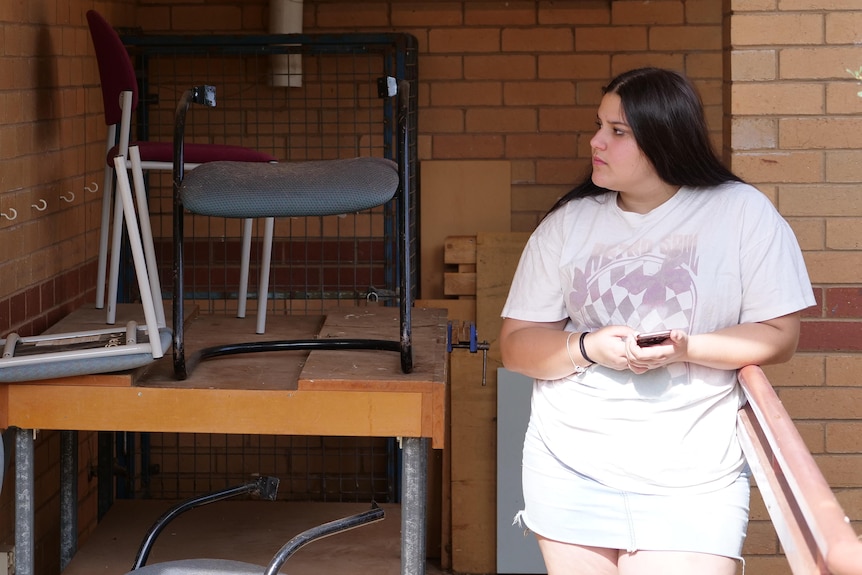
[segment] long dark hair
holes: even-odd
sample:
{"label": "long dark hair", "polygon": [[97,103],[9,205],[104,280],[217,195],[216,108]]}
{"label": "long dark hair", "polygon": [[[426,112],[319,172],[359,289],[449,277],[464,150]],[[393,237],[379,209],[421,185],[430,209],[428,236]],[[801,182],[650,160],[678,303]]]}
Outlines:
{"label": "long dark hair", "polygon": [[[697,187],[717,185],[729,181],[743,181],[722,163],[711,144],[702,103],[696,89],[684,75],[670,70],[648,67],[625,72],[613,79],[603,90],[603,94],[614,93],[620,97],[622,110],[637,144],[663,181],[672,185]],[[575,198],[600,195],[610,191],[593,183],[590,172],[582,182],[555,203],[549,213]]]}

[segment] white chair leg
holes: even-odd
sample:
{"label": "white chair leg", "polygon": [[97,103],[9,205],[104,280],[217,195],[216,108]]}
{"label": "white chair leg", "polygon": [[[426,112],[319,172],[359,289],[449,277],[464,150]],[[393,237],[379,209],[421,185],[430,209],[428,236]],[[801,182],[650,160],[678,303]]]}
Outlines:
{"label": "white chair leg", "polygon": [[265,328],[271,263],[274,228],[274,218],[270,217],[265,219],[265,225],[264,238],[261,255],[261,271],[258,294],[258,304],[256,333],[261,334],[265,333]]}
{"label": "white chair leg", "polygon": [[243,318],[246,316],[246,312],[248,292],[251,240],[253,221],[251,218],[245,218],[242,223],[241,267],[238,294],[238,301],[237,318]]}
{"label": "white chair leg", "polygon": [[166,321],[156,258],[145,185],[138,146],[132,146],[129,150],[134,185],[134,189],[142,244],[149,277],[151,294],[154,299],[156,318],[159,327],[166,327]]}
{"label": "white chair leg", "polygon": [[115,160],[115,167],[117,175],[117,203],[121,208],[120,214],[125,214],[127,230],[137,279],[140,289],[143,308],[152,355],[156,360],[164,355],[162,348],[154,296],[150,289],[151,283],[150,276],[157,271],[149,267],[146,258],[139,229],[126,166],[126,159],[119,155]]}
{"label": "white chair leg", "polygon": [[[122,201],[116,196],[114,203],[114,214],[111,235],[110,263],[108,281],[108,287],[106,296],[107,302],[107,315],[106,324],[113,325],[116,321],[116,309],[118,298],[119,272],[120,264],[121,241],[124,227],[123,224],[123,210]],[[125,170],[125,158],[123,158],[123,170]],[[116,176],[119,180],[120,175],[114,170]]]}
{"label": "white chair leg", "polygon": [[[114,190],[113,181],[113,169],[106,165],[104,176],[101,218],[98,259],[96,293],[96,299],[95,306],[97,310],[105,307],[105,285],[107,273],[108,249],[108,241],[110,226],[110,214]],[[116,126],[110,126],[108,130],[106,149],[106,157],[113,145],[116,133]]]}

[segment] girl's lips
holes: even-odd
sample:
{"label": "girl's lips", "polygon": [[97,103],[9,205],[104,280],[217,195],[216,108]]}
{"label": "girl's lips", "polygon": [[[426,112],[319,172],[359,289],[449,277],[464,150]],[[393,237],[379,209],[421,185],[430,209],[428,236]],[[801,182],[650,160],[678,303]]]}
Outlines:
{"label": "girl's lips", "polygon": [[594,166],[607,165],[604,161],[599,158],[593,155],[592,159],[592,163]]}

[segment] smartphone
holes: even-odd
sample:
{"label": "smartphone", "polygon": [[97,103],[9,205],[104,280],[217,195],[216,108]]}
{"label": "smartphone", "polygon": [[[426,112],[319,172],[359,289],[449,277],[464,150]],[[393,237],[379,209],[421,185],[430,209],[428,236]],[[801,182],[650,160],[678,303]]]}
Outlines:
{"label": "smartphone", "polygon": [[636,343],[641,347],[655,346],[670,338],[671,330],[665,330],[663,331],[652,332],[639,334],[636,338]]}

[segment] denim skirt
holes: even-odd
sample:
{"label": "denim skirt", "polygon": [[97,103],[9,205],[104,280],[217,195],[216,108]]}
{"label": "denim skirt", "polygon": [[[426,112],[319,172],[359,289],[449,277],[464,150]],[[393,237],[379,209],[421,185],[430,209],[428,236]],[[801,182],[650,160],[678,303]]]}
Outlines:
{"label": "denim skirt", "polygon": [[546,449],[544,443],[530,426],[526,437],[523,456],[522,477],[525,507],[516,518],[534,533],[555,541],[634,552],[640,550],[698,552],[740,559],[747,528],[750,492],[749,471],[745,471],[725,489],[703,493],[687,493],[676,495],[650,495],[626,492],[608,487],[580,474],[564,464]]}

